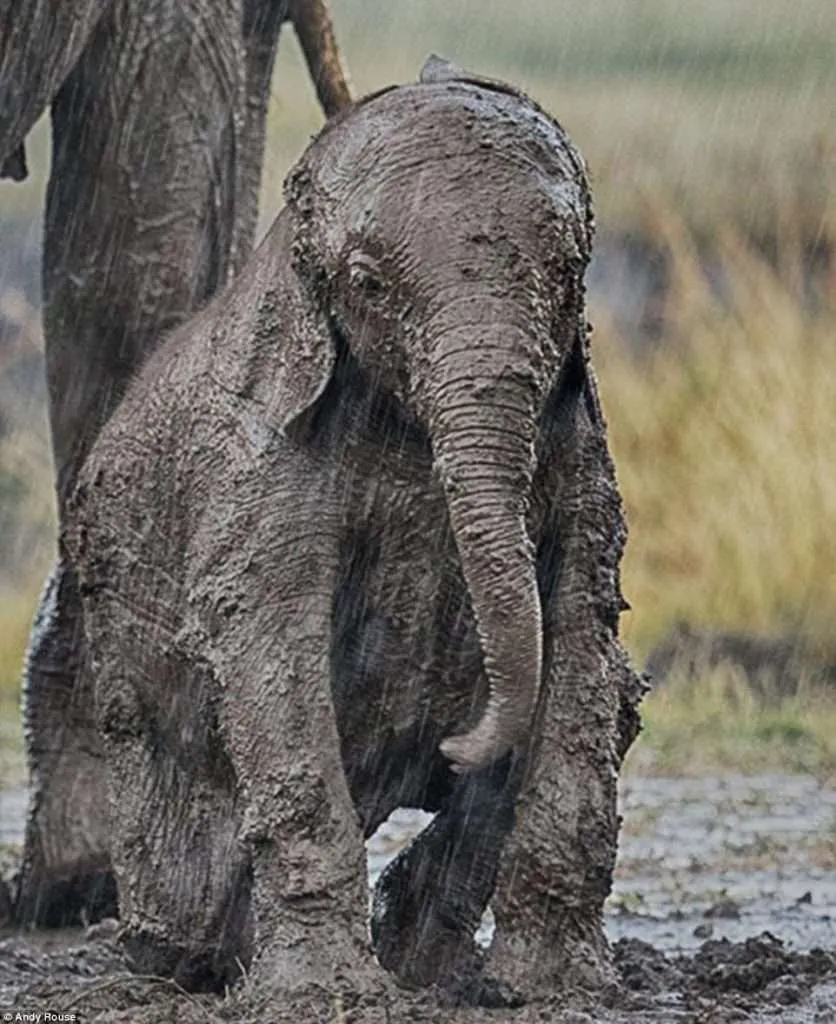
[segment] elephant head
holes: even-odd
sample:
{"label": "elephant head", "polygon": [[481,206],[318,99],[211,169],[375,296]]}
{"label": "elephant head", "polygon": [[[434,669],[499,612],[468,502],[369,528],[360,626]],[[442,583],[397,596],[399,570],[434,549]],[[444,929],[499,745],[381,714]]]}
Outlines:
{"label": "elephant head", "polygon": [[525,96],[508,86],[467,75],[432,57],[418,82],[371,95],[326,126],[288,177],[286,191],[294,241],[294,266],[308,300],[308,338],[284,366],[293,401],[279,400],[285,423],[321,395],[335,364],[334,334],[341,336],[359,362],[427,433],[477,626],[490,696],[480,720],[465,734],[447,738],[441,747],[459,772],[473,770],[513,749],[527,749],[543,668],[543,626],[533,547],[526,521],[530,511],[538,422],[550,391],[573,348],[585,339],[583,276],[589,255],[592,225],[584,166],[559,126]]}

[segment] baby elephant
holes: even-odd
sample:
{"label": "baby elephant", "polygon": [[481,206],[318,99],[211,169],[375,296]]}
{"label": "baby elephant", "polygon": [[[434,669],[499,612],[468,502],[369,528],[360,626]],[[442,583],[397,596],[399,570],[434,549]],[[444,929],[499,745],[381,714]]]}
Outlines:
{"label": "baby elephant", "polygon": [[373,900],[372,937],[376,959],[408,987],[435,983],[484,994],[473,936],[491,894],[498,925],[491,966],[515,983],[561,977],[577,955],[589,977],[608,973],[600,911],[610,886],[616,838],[615,780],[621,757],[635,730],[635,682],[618,643],[619,574],[624,528],[588,353],[583,284],[593,225],[583,164],[557,123],[516,90],[430,60],[417,84],[383,90],[329,123],[288,176],[285,208],[234,285],[159,349],[99,439],[76,492],[72,548],[80,569],[112,815],[112,850],[127,952],[140,971],[171,974],[190,987],[223,986],[246,964],[280,994],[316,985],[333,994],[379,971],[368,951],[365,838],[401,805],[437,812],[434,821],[384,872]]}

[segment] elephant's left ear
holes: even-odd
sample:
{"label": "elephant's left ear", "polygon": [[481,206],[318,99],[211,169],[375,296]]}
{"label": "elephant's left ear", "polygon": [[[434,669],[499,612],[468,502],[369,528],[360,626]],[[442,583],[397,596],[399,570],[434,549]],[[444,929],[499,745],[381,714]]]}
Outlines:
{"label": "elephant's left ear", "polygon": [[286,207],[279,216],[272,232],[271,246],[278,263],[274,271],[281,287],[278,291],[269,290],[263,295],[259,310],[259,322],[266,331],[279,324],[282,341],[267,410],[268,419],[286,434],[321,397],[331,379],[336,361],[336,347],[329,319],[326,312],[324,276],[316,256],[315,226],[316,218],[311,197],[312,189],[307,159],[303,157],[289,174],[285,184]]}
{"label": "elephant's left ear", "polygon": [[461,68],[442,57],[434,53],[427,56],[419,76],[419,81],[423,84],[430,84],[446,82],[466,77],[466,73]]}

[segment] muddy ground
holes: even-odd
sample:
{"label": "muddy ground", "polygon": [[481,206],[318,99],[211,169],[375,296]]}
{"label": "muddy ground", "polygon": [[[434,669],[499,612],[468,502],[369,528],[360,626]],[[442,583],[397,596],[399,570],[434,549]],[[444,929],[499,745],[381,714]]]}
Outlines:
{"label": "muddy ground", "polygon": [[[608,908],[607,923],[623,985],[594,1001],[579,993],[557,993],[517,1010],[455,1009],[441,1004],[435,992],[412,996],[384,987],[341,999],[322,991],[291,1005],[279,1006],[248,984],[224,998],[188,995],[162,979],[138,979],[128,973],[110,937],[86,938],[82,932],[25,937],[6,932],[0,940],[0,1013],[50,1013],[81,1021],[191,1024],[330,1021],[336,1024],[393,1024],[397,1021],[466,1024],[477,1021],[558,1022],[565,1024],[719,1024],[738,1021],[783,1024],[836,1023],[836,790],[803,775],[685,779],[626,778],[621,788],[625,822],[616,886]],[[370,844],[369,863],[372,877],[420,824],[420,817],[403,811],[387,823]],[[0,840],[18,841],[23,803],[20,790],[0,793]],[[480,936],[488,942],[492,925],[487,917]]]}

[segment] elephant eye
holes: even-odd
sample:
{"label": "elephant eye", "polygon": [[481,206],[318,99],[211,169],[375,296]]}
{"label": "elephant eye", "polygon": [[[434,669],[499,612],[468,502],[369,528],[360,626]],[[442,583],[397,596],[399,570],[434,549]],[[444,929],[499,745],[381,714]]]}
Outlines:
{"label": "elephant eye", "polygon": [[376,262],[364,254],[357,254],[349,261],[349,283],[353,293],[367,302],[379,302],[385,297],[386,289],[379,267]]}

